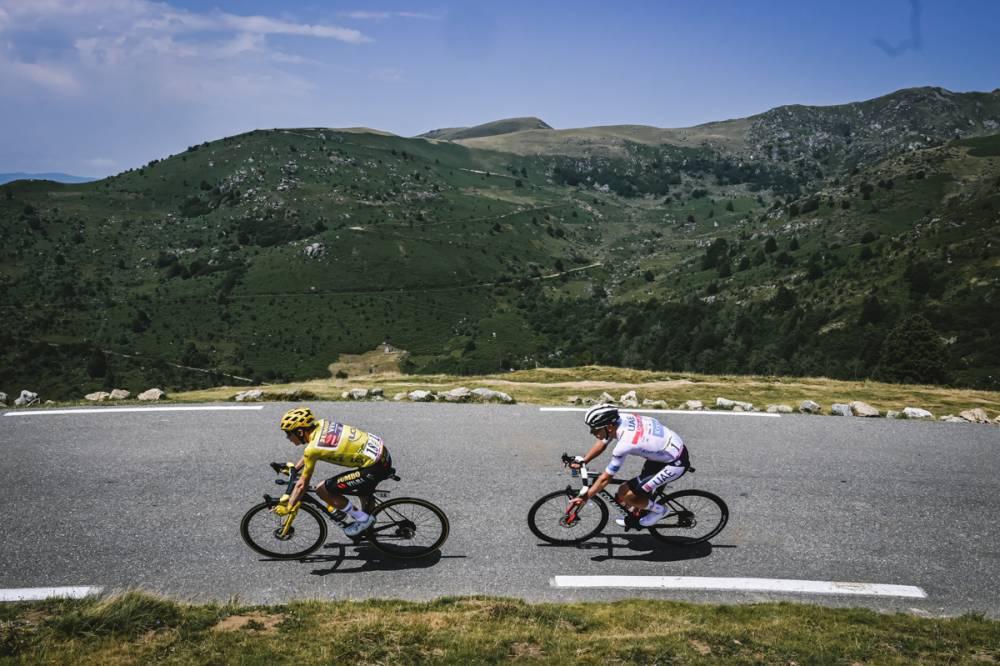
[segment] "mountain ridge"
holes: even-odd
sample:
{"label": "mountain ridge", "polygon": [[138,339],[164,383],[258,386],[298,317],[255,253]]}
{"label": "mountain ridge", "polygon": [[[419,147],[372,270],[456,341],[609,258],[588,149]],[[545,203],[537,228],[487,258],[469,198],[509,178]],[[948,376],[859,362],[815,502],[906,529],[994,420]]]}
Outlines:
{"label": "mountain ridge", "polygon": [[[848,163],[855,140],[826,155],[797,150],[827,133],[810,113],[787,108],[764,120],[791,130],[773,158],[754,160],[707,141],[681,146],[631,141],[636,126],[621,126],[606,152],[582,158],[552,153],[523,155],[476,148],[461,142],[407,138],[373,131],[318,128],[258,130],[206,143],[97,182],[73,185],[21,180],[0,187],[0,299],[7,324],[0,333],[0,390],[43,389],[52,397],[72,397],[118,383],[135,390],[140,382],[175,388],[210,385],[229,374],[264,381],[322,376],[338,354],[365,352],[386,341],[410,352],[408,371],[478,373],[510,368],[598,363],[664,370],[864,377],[878,369],[885,339],[913,313],[921,313],[947,345],[937,351],[963,385],[996,389],[1000,366],[994,321],[1000,321],[1000,218],[1000,133],[919,147],[885,136],[890,155],[880,159],[872,141]],[[941,100],[925,108],[905,97],[890,99],[894,120],[919,125]],[[350,326],[288,327],[289,313],[334,313]],[[954,130],[954,119],[980,102],[981,119],[990,120],[992,98],[958,98],[959,114],[930,120]],[[522,135],[552,136],[564,130],[527,130]],[[177,365],[209,370],[189,374]]]}

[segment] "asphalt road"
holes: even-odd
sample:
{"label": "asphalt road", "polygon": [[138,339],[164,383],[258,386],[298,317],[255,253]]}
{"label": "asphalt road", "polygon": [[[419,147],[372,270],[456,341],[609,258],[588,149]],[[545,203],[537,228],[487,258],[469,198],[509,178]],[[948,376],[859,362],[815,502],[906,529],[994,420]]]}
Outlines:
{"label": "asphalt road", "polygon": [[[311,403],[316,412],[377,433],[385,438],[402,481],[382,484],[396,496],[419,496],[439,504],[451,518],[451,535],[439,557],[411,564],[394,563],[332,531],[329,543],[307,562],[268,561],[244,546],[238,532],[240,517],[266,493],[280,493],[267,461],[295,459],[298,451],[282,438],[276,423],[289,404],[267,403],[260,411],[114,413],[0,417],[0,507],[0,588],[94,585],[114,589],[136,586],[188,599],[276,602],[297,598],[432,598],[442,595],[506,595],[532,600],[594,600],[634,596],[716,602],[782,599],[942,614],[977,612],[1000,617],[1000,481],[1000,431],[997,427],[788,415],[780,419],[670,414],[662,419],[685,438],[697,470],[674,485],[711,490],[728,500],[730,523],[712,544],[686,549],[663,546],[648,536],[609,526],[605,536],[578,548],[543,545],[527,529],[526,512],[538,497],[571,481],[558,459],[562,452],[583,453],[591,442],[578,413],[539,412],[538,407],[383,403]],[[914,585],[926,590],[926,600],[722,592],[682,592],[551,588],[554,575],[657,575],[751,577]],[[638,461],[628,461],[622,476],[638,469]]]}

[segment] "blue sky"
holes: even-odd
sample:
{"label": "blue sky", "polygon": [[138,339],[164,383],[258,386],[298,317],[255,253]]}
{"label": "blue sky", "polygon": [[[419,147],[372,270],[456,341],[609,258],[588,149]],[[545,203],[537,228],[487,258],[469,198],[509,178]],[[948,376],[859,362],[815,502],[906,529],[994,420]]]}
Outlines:
{"label": "blue sky", "polygon": [[58,171],[102,177],[183,150],[189,145],[257,128],[304,126],[369,126],[409,136],[438,127],[478,124],[503,117],[536,115],[558,128],[627,123],[674,127],[749,115],[786,103],[833,104],[872,98],[907,86],[934,85],[960,91],[1000,88],[1000,1],[891,0],[808,3],[779,0],[768,2],[481,2],[244,0],[215,2],[127,0],[0,0],[0,171]]}

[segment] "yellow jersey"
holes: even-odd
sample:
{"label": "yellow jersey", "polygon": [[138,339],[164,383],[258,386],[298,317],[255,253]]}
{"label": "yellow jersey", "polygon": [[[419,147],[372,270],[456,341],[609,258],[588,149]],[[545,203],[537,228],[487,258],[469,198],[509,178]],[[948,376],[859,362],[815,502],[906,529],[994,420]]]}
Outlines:
{"label": "yellow jersey", "polygon": [[319,421],[303,453],[304,462],[303,473],[311,476],[316,461],[320,460],[345,467],[362,468],[375,464],[382,456],[384,445],[382,439],[376,435],[363,431],[348,425],[325,420]]}

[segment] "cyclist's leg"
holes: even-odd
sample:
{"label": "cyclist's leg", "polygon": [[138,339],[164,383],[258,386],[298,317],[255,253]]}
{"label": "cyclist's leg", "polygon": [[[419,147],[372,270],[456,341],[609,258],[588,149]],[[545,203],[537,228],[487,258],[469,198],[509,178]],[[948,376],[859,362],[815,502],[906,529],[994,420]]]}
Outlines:
{"label": "cyclist's leg", "polygon": [[643,485],[662,471],[666,464],[658,461],[647,460],[638,476],[619,486],[616,498],[619,502],[638,510],[646,510],[648,506],[650,493],[644,489]]}
{"label": "cyclist's leg", "polygon": [[343,510],[358,523],[363,523],[369,520],[370,516],[357,504],[347,499],[346,495],[369,495],[374,491],[379,482],[389,477],[394,471],[391,465],[391,459],[386,450],[381,461],[373,465],[344,472],[326,481],[322,493],[317,488],[317,494],[326,499],[326,495],[340,501],[334,505]]}

